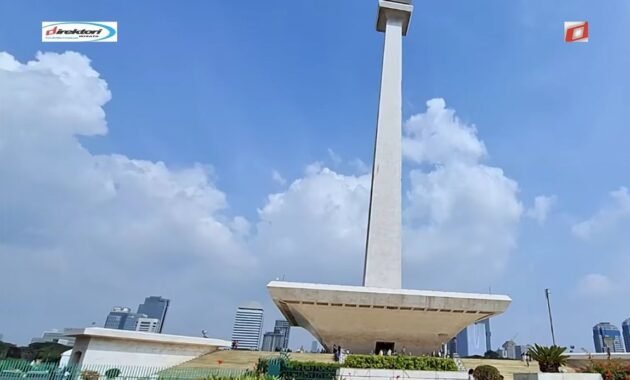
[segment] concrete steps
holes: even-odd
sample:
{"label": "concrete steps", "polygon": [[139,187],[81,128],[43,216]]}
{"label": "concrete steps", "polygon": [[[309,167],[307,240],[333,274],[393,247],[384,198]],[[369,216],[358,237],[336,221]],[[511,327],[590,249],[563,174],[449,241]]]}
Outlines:
{"label": "concrete steps", "polygon": [[[177,367],[184,368],[216,368],[253,369],[259,358],[265,358],[276,357],[280,354],[276,352],[246,351],[234,350],[225,350],[223,351],[218,351],[201,356],[180,365]],[[300,361],[333,362],[333,354],[294,353],[289,353],[291,359]]]}
{"label": "concrete steps", "polygon": [[[259,358],[264,357],[277,357],[278,353],[272,352],[229,350],[223,350],[204,355],[177,366],[179,368],[212,368],[235,369],[253,369]],[[497,368],[506,380],[513,380],[513,373],[534,373],[538,372],[538,364],[535,362],[530,363],[529,368],[524,362],[517,360],[466,359],[462,357],[461,361],[466,371],[471,368],[475,368],[480,365],[491,365]],[[289,353],[290,357],[294,360],[333,363],[333,354]]]}

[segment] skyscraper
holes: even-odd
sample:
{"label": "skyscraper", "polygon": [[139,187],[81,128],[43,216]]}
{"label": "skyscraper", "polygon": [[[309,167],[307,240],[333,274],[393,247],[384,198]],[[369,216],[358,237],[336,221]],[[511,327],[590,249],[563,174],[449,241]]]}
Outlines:
{"label": "skyscraper", "polygon": [[505,355],[504,357],[511,359],[517,359],[516,354],[516,345],[514,341],[510,340],[507,340],[502,346],[504,353],[505,351]]}
{"label": "skyscraper", "polygon": [[593,336],[595,351],[600,353],[607,352],[609,348],[611,352],[625,352],[621,339],[621,333],[617,327],[608,322],[601,322],[593,327]]}
{"label": "skyscraper", "polygon": [[116,329],[124,329],[125,323],[127,318],[131,312],[131,309],[127,307],[114,307],[110,312],[107,317],[104,326],[105,328]]}
{"label": "skyscraper", "polygon": [[285,350],[288,349],[289,344],[290,330],[290,326],[287,320],[276,320],[275,322],[274,333],[282,334],[281,348]]}
{"label": "skyscraper", "polygon": [[235,318],[232,336],[232,340],[236,342],[238,349],[258,350],[260,347],[260,343],[263,324],[263,316],[264,310],[260,304],[252,302],[248,304],[238,307]]}
{"label": "skyscraper", "polygon": [[285,320],[276,320],[275,322],[274,331],[266,332],[263,336],[262,351],[282,351],[288,349],[290,330],[290,324]]}
{"label": "skyscraper", "polygon": [[465,357],[468,356],[468,335],[467,328],[465,328],[455,337],[450,340],[448,345],[448,349],[451,354],[457,354],[461,357]]}
{"label": "skyscraper", "polygon": [[625,346],[626,352],[630,352],[630,317],[622,322],[622,328],[623,338]]}
{"label": "skyscraper", "polygon": [[284,337],[282,334],[274,332],[266,332],[263,336],[261,351],[277,352],[282,350],[282,345]]}
{"label": "skyscraper", "polygon": [[160,296],[151,296],[145,298],[145,302],[139,305],[137,313],[140,314],[144,314],[150,318],[155,318],[160,320],[159,324],[156,332],[160,333],[162,332],[166,316],[170,302],[171,301]]}
{"label": "skyscraper", "polygon": [[147,318],[147,314],[132,313],[130,308],[126,307],[114,307],[107,317],[104,327],[106,328],[135,331],[137,327],[138,320],[143,318]]}

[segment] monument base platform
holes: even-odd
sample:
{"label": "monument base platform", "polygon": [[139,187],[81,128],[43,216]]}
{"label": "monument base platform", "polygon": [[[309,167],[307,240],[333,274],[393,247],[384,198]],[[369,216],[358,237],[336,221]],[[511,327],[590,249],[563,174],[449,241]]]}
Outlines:
{"label": "monument base platform", "polygon": [[333,345],[339,345],[353,353],[373,353],[381,349],[385,352],[390,349],[400,352],[404,349],[414,355],[438,351],[442,345],[466,327],[478,321],[500,314],[505,311],[511,302],[510,296],[498,295],[378,288],[370,287],[298,283],[273,281],[266,285],[274,302],[291,325],[306,328],[327,350],[332,351]]}

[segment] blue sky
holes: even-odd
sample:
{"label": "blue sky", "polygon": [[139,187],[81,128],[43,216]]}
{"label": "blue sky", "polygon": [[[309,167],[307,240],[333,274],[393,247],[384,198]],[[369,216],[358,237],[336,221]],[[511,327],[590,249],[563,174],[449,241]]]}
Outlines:
{"label": "blue sky", "polygon": [[[334,183],[365,183],[365,176],[352,162],[371,164],[383,36],[374,30],[376,4],[365,0],[310,0],[298,1],[238,2],[113,1],[96,3],[22,1],[0,2],[0,49],[24,64],[38,53],[75,51],[88,58],[111,92],[111,101],[102,102],[108,133],[71,132],[93,158],[120,155],[126,159],[165,164],[174,184],[189,181],[176,174],[200,164],[207,186],[226,197],[213,219],[231,231],[229,248],[189,248],[201,255],[186,255],[176,250],[153,257],[150,244],[117,244],[113,235],[92,245],[86,237],[81,258],[63,256],[77,247],[67,242],[85,238],[84,234],[34,245],[26,239],[11,239],[25,232],[13,226],[13,217],[27,221],[31,214],[12,198],[5,199],[5,233],[0,235],[0,255],[20,278],[28,274],[19,252],[34,249],[38,256],[54,250],[56,261],[91,264],[107,260],[112,250],[122,252],[123,274],[99,274],[93,288],[147,270],[141,284],[126,283],[101,294],[85,285],[85,294],[74,299],[71,264],[34,270],[43,282],[63,278],[55,316],[41,317],[36,305],[24,305],[30,297],[45,297],[34,283],[24,283],[8,301],[9,307],[29,315],[25,324],[15,318],[0,316],[0,334],[21,342],[45,329],[104,320],[108,308],[119,303],[135,304],[154,291],[172,298],[183,310],[165,327],[173,332],[194,334],[207,326],[216,336],[229,337],[234,306],[254,298],[266,303],[269,326],[277,313],[265,295],[264,282],[290,270],[290,279],[353,283],[361,267],[360,242],[348,244],[347,259],[316,264],[328,274],[314,274],[296,263],[309,253],[281,256],[282,268],[273,267],[273,236],[300,235],[290,230],[263,232],[264,216],[276,215],[269,194],[284,194],[286,206],[299,190],[290,184],[327,184],[323,167],[335,173]],[[427,100],[442,97],[463,126],[476,126],[476,139],[484,142],[486,153],[477,164],[498,169],[518,187],[508,196],[523,209],[505,223],[488,215],[480,220],[498,222],[516,243],[492,245],[495,254],[462,257],[464,267],[442,281],[425,276],[432,268],[407,253],[404,286],[458,290],[507,292],[515,300],[510,310],[494,322],[494,347],[517,334],[517,343],[549,343],[543,289],[551,287],[559,343],[592,349],[590,327],[603,319],[618,324],[630,315],[630,306],[620,302],[629,292],[622,268],[628,264],[630,242],[623,232],[630,219],[623,193],[609,194],[630,185],[627,114],[630,97],[630,46],[626,38],[630,9],[625,1],[474,1],[416,1],[410,30],[404,42],[403,118],[427,112]],[[120,40],[112,44],[41,44],[40,23],[46,20],[117,20]],[[235,266],[221,281],[230,289],[222,292],[209,282],[189,279],[191,288],[171,289],[169,282],[182,282],[180,276],[215,276],[216,267],[197,273],[193,267],[222,263],[221,255],[232,250],[244,255],[247,268]],[[566,44],[563,40],[563,21],[589,20],[591,36],[587,44]],[[0,118],[0,137],[10,142],[21,118]],[[70,192],[61,189],[57,198],[47,199],[49,182],[41,181],[42,193],[32,194],[51,207]],[[301,212],[291,209],[282,214],[285,218],[272,227],[299,225]],[[531,217],[537,196],[551,201],[540,220]],[[12,156],[0,154],[5,162],[27,162],[32,153],[25,149]],[[0,170],[0,180],[18,184],[27,176]],[[406,192],[414,188],[409,173],[419,169],[408,159],[405,180]],[[111,211],[100,204],[91,218],[106,220]],[[71,156],[56,167],[66,173],[77,163]],[[292,344],[308,347],[309,337],[298,332]],[[247,221],[249,232],[239,235],[237,216]],[[420,252],[425,241],[416,239],[409,251]],[[231,282],[256,272],[250,284]],[[580,234],[575,227],[583,222],[595,226]],[[477,221],[476,208],[460,220]],[[181,204],[168,203],[168,209],[179,215]],[[136,250],[144,252],[141,259],[126,261]],[[63,314],[64,307],[78,310],[71,318]],[[156,267],[142,267],[144,260],[154,260]],[[467,231],[462,238],[464,250],[469,236]],[[418,202],[408,197],[409,210]]]}

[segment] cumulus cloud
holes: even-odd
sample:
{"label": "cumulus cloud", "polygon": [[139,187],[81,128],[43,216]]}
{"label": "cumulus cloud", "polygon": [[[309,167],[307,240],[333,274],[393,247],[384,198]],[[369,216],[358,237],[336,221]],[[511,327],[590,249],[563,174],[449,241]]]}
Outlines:
{"label": "cumulus cloud", "polygon": [[587,219],[577,223],[572,226],[572,232],[578,238],[586,240],[608,236],[628,225],[630,221],[630,195],[626,187],[622,187],[617,190],[610,192],[608,200],[594,215]]}
{"label": "cumulus cloud", "polygon": [[550,211],[557,201],[556,195],[548,196],[541,195],[534,198],[534,205],[526,211],[526,216],[535,220],[539,225],[543,225],[546,221]]}
{"label": "cumulus cloud", "polygon": [[[197,307],[191,292],[203,293],[218,281],[227,280],[233,271],[252,271],[256,258],[250,255],[242,236],[248,233],[246,220],[228,216],[226,195],[214,186],[211,167],[199,164],[180,169],[169,168],[165,163],[134,159],[118,154],[93,155],[81,145],[78,137],[106,135],[107,127],[103,105],[112,98],[107,85],[91,67],[87,57],[76,53],[39,53],[35,60],[22,64],[4,52],[0,57],[0,185],[0,258],[3,268],[0,287],[8,291],[3,301],[7,308],[20,309],[20,313],[3,316],[3,326],[10,331],[23,329],[27,325],[44,327],[37,307],[46,306],[47,323],[60,327],[71,324],[86,325],[85,314],[94,315],[99,325],[106,314],[106,307],[129,301],[130,306],[139,301],[139,294],[159,293],[176,298],[177,308],[188,322],[202,316],[184,316]],[[55,303],[23,302],[23,299],[55,298]],[[84,311],[68,321],[68,307]]]}
{"label": "cumulus cloud", "polygon": [[584,276],[580,279],[577,286],[578,292],[580,295],[588,297],[602,297],[610,295],[614,288],[612,281],[606,276],[602,274],[596,273],[592,273]]}
{"label": "cumulus cloud", "polygon": [[333,164],[334,165],[336,166],[342,163],[344,161],[343,160],[340,155],[330,148],[328,148],[327,151],[329,157]]}
{"label": "cumulus cloud", "polygon": [[455,115],[455,111],[447,108],[444,99],[438,98],[427,101],[427,112],[411,116],[405,124],[405,131],[406,137],[403,141],[403,153],[409,160],[419,163],[445,164],[455,162],[475,164],[487,154],[485,144],[476,137],[477,130],[474,125],[467,125],[461,122]]}
{"label": "cumulus cloud", "polygon": [[[275,262],[278,270],[302,276],[302,280],[354,283],[360,282],[360,276],[362,268],[362,257],[361,253],[364,248],[369,198],[370,177],[366,175],[358,176],[340,174],[318,164],[308,166],[303,178],[295,180],[286,191],[270,195],[265,205],[258,212],[260,221],[257,227],[257,235],[254,243],[258,250],[268,252],[269,258]],[[300,277],[291,279],[300,281]]]}
{"label": "cumulus cloud", "polygon": [[[410,186],[407,192],[407,207],[405,211],[405,252],[420,267],[430,267],[431,271],[422,274],[428,283],[452,287],[452,277],[467,278],[471,281],[477,281],[464,273],[483,268],[487,280],[503,270],[510,253],[516,248],[517,228],[523,209],[518,197],[518,184],[505,175],[501,169],[483,164],[483,160],[487,153],[484,143],[478,138],[475,127],[464,123],[455,116],[454,110],[448,109],[443,99],[434,99],[427,102],[427,112],[410,117],[404,127],[404,153],[409,160],[421,166],[410,171]],[[447,280],[433,273],[450,273]]]}
{"label": "cumulus cloud", "polygon": [[272,180],[276,183],[282,186],[283,186],[287,183],[286,179],[276,170],[273,170],[272,173]]}

